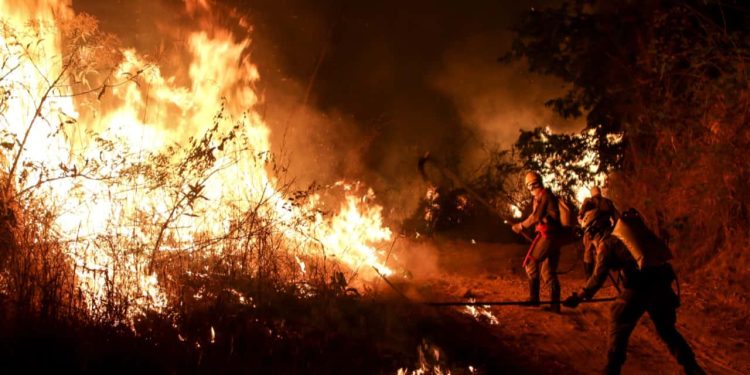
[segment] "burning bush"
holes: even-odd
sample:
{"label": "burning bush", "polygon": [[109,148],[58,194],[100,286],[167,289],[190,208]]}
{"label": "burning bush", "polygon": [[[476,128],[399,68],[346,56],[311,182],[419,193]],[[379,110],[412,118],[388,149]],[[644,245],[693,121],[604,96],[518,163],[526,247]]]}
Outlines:
{"label": "burning bush", "polygon": [[331,275],[343,275],[336,280],[361,281],[392,272],[380,263],[381,245],[390,244],[391,231],[384,226],[372,192],[351,183],[293,191],[284,174],[285,168],[269,154],[268,129],[252,107],[259,101],[252,87],[259,76],[248,55],[249,39],[237,41],[231,33],[216,27],[209,33],[199,30],[188,37],[190,87],[177,85],[175,77],[167,77],[154,62],[118,45],[116,38],[98,31],[96,20],[86,15],[74,15],[64,2],[27,3],[3,6],[2,38],[3,62],[0,71],[2,125],[4,213],[2,239],[7,248],[5,289],[20,309],[55,315],[63,311],[95,321],[134,324],[134,319],[149,312],[166,313],[185,303],[186,282],[197,277],[252,278],[258,292],[292,284],[312,293],[321,285],[328,285]]}
{"label": "burning bush", "polygon": [[[373,278],[393,272],[382,261],[392,241],[372,191],[358,183],[344,182],[294,191],[285,166],[271,155],[266,124],[254,108],[258,101],[253,85],[259,75],[248,54],[250,42],[214,25],[210,31],[198,30],[187,37],[188,76],[176,78],[163,73],[156,61],[120,47],[116,38],[99,31],[95,18],[74,14],[63,0],[1,4],[0,114],[1,160],[0,238],[2,256],[0,324],[6,328],[2,342],[21,342],[33,331],[71,349],[70,370],[113,368],[111,349],[121,358],[134,357],[125,368],[170,371],[232,371],[333,372],[341,364],[336,353],[365,368],[380,368],[395,372],[402,363],[414,363],[413,355],[398,355],[418,346],[410,340],[394,349],[379,349],[372,338],[384,333],[401,338],[410,327],[404,313],[361,297]],[[8,352],[6,360],[17,364],[25,346]],[[165,356],[157,358],[148,354],[157,346]],[[385,361],[372,353],[386,352],[393,357]],[[312,358],[322,351],[332,354],[326,358]],[[208,8],[191,8],[192,15]],[[36,328],[37,321],[53,322]]]}

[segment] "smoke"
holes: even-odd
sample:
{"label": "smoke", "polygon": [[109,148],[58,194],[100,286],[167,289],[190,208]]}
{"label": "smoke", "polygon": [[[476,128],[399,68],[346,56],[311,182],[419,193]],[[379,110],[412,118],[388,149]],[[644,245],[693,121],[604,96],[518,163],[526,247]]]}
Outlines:
{"label": "smoke", "polygon": [[[290,78],[281,67],[288,64],[277,51],[282,47],[269,42],[262,32],[254,32],[254,22],[264,22],[259,16],[248,10],[240,11],[226,3],[215,3],[203,1],[160,1],[138,0],[127,2],[102,2],[94,0],[76,0],[73,4],[75,11],[92,14],[99,21],[101,30],[116,35],[126,48],[132,48],[151,62],[155,62],[164,76],[175,81],[177,85],[190,87],[188,68],[190,59],[188,44],[188,36],[195,31],[204,30],[210,35],[224,29],[235,35],[235,40],[251,39],[250,47],[246,51],[247,56],[261,71],[261,80],[254,89],[261,97],[261,101],[253,110],[260,113],[271,128],[275,153],[304,162],[292,172],[303,181],[311,182],[314,171],[324,178],[333,175],[334,169],[340,173],[355,173],[348,168],[356,164],[344,165],[330,156],[337,155],[344,160],[358,160],[355,155],[342,146],[342,141],[360,139],[356,127],[339,125],[347,120],[335,111],[323,112],[302,103],[305,90],[302,80]],[[299,51],[314,56],[313,43],[303,43],[299,45],[313,48]],[[322,30],[322,26],[313,24],[314,17],[307,21],[313,30]],[[204,100],[220,100],[208,97]]]}
{"label": "smoke", "polygon": [[475,137],[477,148],[466,147],[464,154],[464,167],[470,169],[472,165],[480,162],[486,156],[485,151],[499,148],[507,149],[517,140],[520,130],[528,130],[538,127],[549,127],[555,131],[579,131],[583,125],[580,119],[564,119],[558,116],[549,108],[544,105],[546,101],[563,93],[565,89],[564,83],[553,78],[536,75],[528,72],[524,62],[516,62],[509,64],[501,64],[497,62],[500,48],[494,49],[487,47],[505,41],[508,45],[511,37],[509,33],[488,33],[474,35],[457,43],[445,52],[443,66],[434,76],[434,84],[442,92],[451,99],[460,114],[463,125],[471,130]]}
{"label": "smoke", "polygon": [[353,2],[334,0],[255,0],[191,1],[192,10],[188,12],[182,0],[101,2],[94,0],[75,0],[74,9],[90,13],[100,19],[102,28],[119,36],[127,44],[166,63],[176,77],[185,77],[183,49],[187,33],[207,24],[199,15],[202,4],[211,4],[211,24],[251,37],[250,58],[258,67],[261,77],[256,89],[262,100],[256,109],[270,127],[272,150],[288,167],[288,177],[301,189],[312,183],[330,184],[340,179],[359,180],[372,187],[386,210],[385,215],[395,222],[413,213],[426,188],[416,169],[417,159],[428,150],[453,168],[470,168],[482,158],[485,148],[510,145],[518,135],[518,129],[544,125],[562,129],[572,128],[575,124],[557,121],[542,103],[563,88],[556,82],[525,74],[521,65],[504,66],[497,62],[512,38],[507,29],[530,2],[477,1],[469,5],[456,2],[410,1]]}

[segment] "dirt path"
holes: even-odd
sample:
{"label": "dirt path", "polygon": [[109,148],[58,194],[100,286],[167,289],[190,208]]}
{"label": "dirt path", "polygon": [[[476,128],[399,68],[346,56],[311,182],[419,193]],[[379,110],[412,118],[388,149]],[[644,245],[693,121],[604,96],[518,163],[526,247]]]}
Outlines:
{"label": "dirt path", "polygon": [[[523,307],[501,307],[482,310],[492,314],[477,317],[493,336],[502,336],[522,356],[533,361],[547,361],[541,368],[548,369],[548,373],[573,373],[590,374],[597,373],[605,366],[609,303],[583,305],[576,309],[563,308],[562,314],[551,314],[539,308]],[[478,300],[523,300],[526,296],[526,277],[519,265],[526,249],[520,245],[472,244],[436,240],[433,247],[414,250],[410,264],[419,259],[421,264],[432,263],[432,267],[417,267],[412,273],[415,290],[409,291],[410,298],[426,300],[459,300],[468,293]],[[678,327],[696,352],[699,361],[710,374],[750,374],[750,354],[745,327],[731,327],[711,315],[691,286],[683,282],[683,306],[678,311]],[[631,338],[627,361],[622,373],[629,374],[680,374],[681,369],[658,338],[649,319],[644,316]],[[570,271],[560,276],[564,297],[583,285],[584,276],[574,248],[565,248],[560,265],[561,272]],[[614,296],[616,292],[609,282],[596,297]],[[457,311],[469,313],[465,308],[451,308]],[[546,299],[547,291],[543,289],[541,298]],[[425,258],[419,255],[420,250]]]}

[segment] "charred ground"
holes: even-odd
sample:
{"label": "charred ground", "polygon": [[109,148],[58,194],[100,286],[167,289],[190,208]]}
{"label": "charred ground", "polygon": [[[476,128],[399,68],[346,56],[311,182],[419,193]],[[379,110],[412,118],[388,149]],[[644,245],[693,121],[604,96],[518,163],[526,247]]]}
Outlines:
{"label": "charred ground", "polygon": [[[395,289],[382,280],[355,291],[356,274],[321,268],[312,280],[301,279],[296,261],[275,251],[271,223],[259,221],[246,233],[266,242],[232,259],[206,258],[196,265],[178,256],[158,259],[159,276],[168,281],[170,308],[163,314],[144,314],[129,327],[122,325],[133,302],[111,289],[95,314],[88,314],[58,242],[37,240],[51,238],[52,219],[37,205],[20,212],[10,190],[3,196],[3,252],[2,353],[4,367],[16,372],[50,368],[80,372],[161,372],[393,373],[403,368],[467,373],[475,369],[481,373],[594,373],[604,364],[607,306],[589,306],[551,316],[537,309],[507,308],[488,309],[498,322],[467,314],[463,309],[437,309],[417,304],[426,300],[460,299],[471,294],[481,299],[521,299],[526,279],[519,268],[524,246],[481,243],[485,240],[508,238],[478,209],[469,220],[461,210],[446,217],[430,239],[412,240],[424,211],[418,211],[411,226],[407,225],[390,261],[404,269],[389,278]],[[571,90],[548,104],[563,117],[587,119],[583,138],[553,134],[544,128],[522,134],[514,148],[515,166],[541,170],[567,188],[595,180],[591,173],[608,175],[609,193],[622,208],[638,207],[656,232],[670,244],[681,281],[683,300],[678,322],[702,363],[711,373],[750,373],[747,327],[749,245],[748,110],[748,10],[739,2],[702,2],[638,1],[610,3],[569,2],[562,8],[532,9],[515,30],[518,36],[510,60],[527,62],[533,71],[557,77]],[[625,371],[635,373],[676,372],[677,368],[644,319],[634,335]],[[513,190],[514,173],[505,173],[507,151],[491,151],[486,173],[470,183],[500,207],[519,202],[516,196],[492,196]],[[400,91],[399,98],[425,94],[420,100],[442,107],[429,118],[453,122],[431,145],[450,150],[447,164],[455,170],[457,153],[452,144],[459,116],[442,99],[422,88]],[[412,172],[416,149],[387,160],[377,145],[364,164],[378,170],[370,178],[400,196],[403,185],[387,178],[404,166]],[[378,141],[401,137],[394,150],[432,129],[428,126],[381,132],[377,116],[366,116],[365,150]],[[597,171],[564,167],[580,161],[569,151],[588,138],[596,140]],[[575,248],[564,251],[562,282],[565,294],[582,284]],[[328,65],[318,79],[334,81],[321,90],[350,93],[329,75],[337,69]],[[7,225],[14,212],[23,225],[21,236],[11,237]],[[253,272],[238,272],[239,257],[253,258]],[[399,101],[407,109],[398,126],[423,113]],[[367,113],[369,101],[350,96],[347,102]],[[389,78],[391,84],[419,68],[411,66]],[[376,98],[385,91],[378,84],[368,94]],[[359,31],[356,17],[343,27]],[[293,278],[278,271],[283,268],[296,270]],[[327,111],[335,100],[319,99]],[[363,71],[352,68],[348,76],[358,77]]]}
{"label": "charred ground", "polygon": [[[466,308],[436,308],[419,304],[425,301],[466,301],[469,294],[478,300],[522,300],[525,293],[525,276],[518,264],[525,251],[524,246],[464,242],[438,238],[415,246],[422,254],[404,254],[404,262],[435,262],[433,267],[416,266],[410,278],[392,278],[394,290],[384,282],[367,296],[359,296],[334,283],[309,299],[291,290],[277,290],[256,298],[254,307],[238,303],[237,296],[215,289],[201,302],[186,306],[177,322],[157,316],[146,316],[138,322],[135,333],[129,329],[7,316],[3,316],[2,355],[4,366],[12,372],[55,369],[78,373],[289,373],[344,374],[351,373],[394,374],[400,369],[422,369],[429,372],[446,371],[456,374],[536,373],[541,374],[583,374],[599,372],[605,362],[608,304],[588,305],[575,310],[565,309],[560,316],[536,308],[522,307],[486,308],[496,321],[483,316],[474,317]],[[678,325],[697,353],[699,361],[711,374],[742,374],[750,370],[747,352],[750,339],[743,325],[747,316],[737,308],[716,301],[689,277],[681,282],[683,307],[679,309]],[[679,368],[659,339],[646,317],[631,338],[630,355],[624,371],[634,374],[679,373]],[[574,291],[584,282],[576,247],[566,247],[563,253],[563,290]],[[601,292],[603,296],[616,293],[610,285]],[[246,288],[248,299],[256,294]],[[227,280],[220,280],[216,285],[228,285]]]}

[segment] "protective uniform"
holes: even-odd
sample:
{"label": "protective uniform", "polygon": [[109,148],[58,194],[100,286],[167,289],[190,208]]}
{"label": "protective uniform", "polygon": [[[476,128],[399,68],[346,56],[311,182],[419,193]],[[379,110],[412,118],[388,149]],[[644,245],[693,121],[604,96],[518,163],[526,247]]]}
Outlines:
{"label": "protective uniform", "polygon": [[[560,216],[557,198],[549,189],[539,187],[534,190],[533,212],[530,216],[520,223],[521,228],[529,228],[534,226],[537,234],[530,247],[523,264],[529,280],[529,303],[533,305],[539,302],[540,276],[549,287],[551,300],[560,302],[560,285],[557,275],[557,270],[560,258],[561,236],[561,227],[559,223]],[[550,309],[559,313],[559,304],[552,304]]]}
{"label": "protective uniform", "polygon": [[582,239],[583,243],[583,265],[584,269],[585,277],[588,278],[592,275],[594,269],[596,248],[590,235],[585,232]]}
{"label": "protective uniform", "polygon": [[589,211],[594,209],[598,210],[601,215],[607,215],[615,219],[619,217],[619,213],[614,204],[613,201],[600,195],[596,195],[585,199],[580,208],[579,213],[579,219],[581,219],[585,213]]}
{"label": "protective uniform", "polygon": [[679,305],[679,298],[672,289],[671,284],[676,279],[671,264],[665,262],[661,265],[640,269],[630,252],[618,238],[606,232],[596,234],[593,239],[596,244],[596,265],[593,273],[580,293],[575,293],[566,299],[563,305],[575,308],[582,298],[591,299],[604,283],[610,270],[620,271],[623,289],[612,306],[609,332],[607,374],[619,374],[626,357],[626,353],[629,337],[643,314],[647,311],[659,336],[668,347],[670,352],[684,368],[687,374],[705,374],[697,363],[693,352],[683,337],[676,329],[676,310]]}
{"label": "protective uniform", "polygon": [[[601,196],[598,188],[592,189],[592,196],[584,200],[579,211],[578,217],[580,222],[586,213],[594,209],[602,219],[611,221],[613,226],[619,216],[619,213],[611,199]],[[591,276],[594,268],[596,250],[590,233],[584,233],[583,238],[583,246],[584,250],[583,254],[584,270],[587,278]]]}

